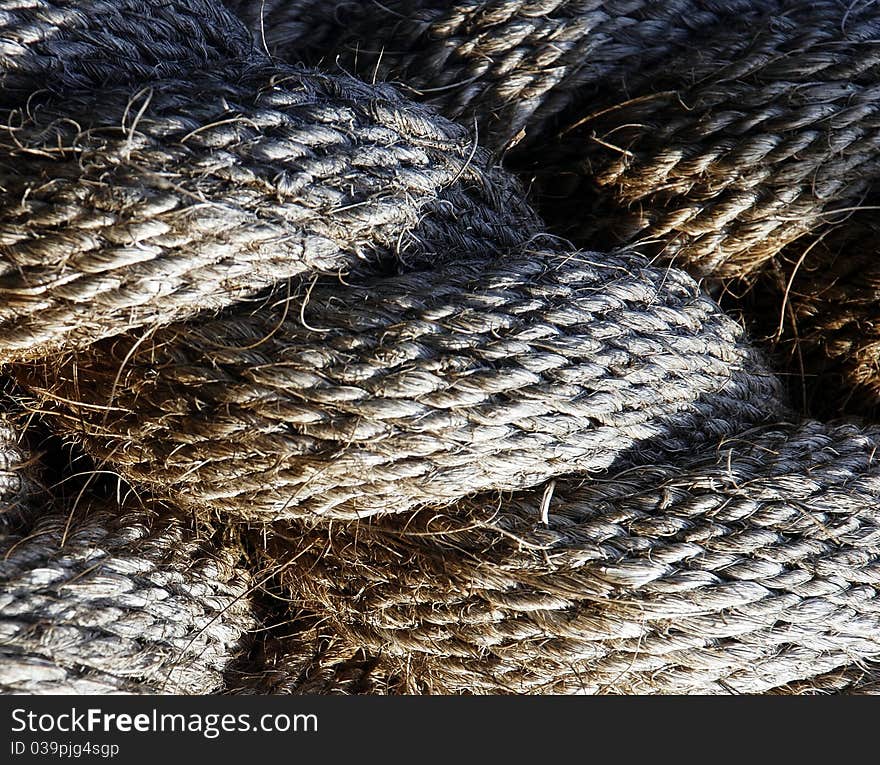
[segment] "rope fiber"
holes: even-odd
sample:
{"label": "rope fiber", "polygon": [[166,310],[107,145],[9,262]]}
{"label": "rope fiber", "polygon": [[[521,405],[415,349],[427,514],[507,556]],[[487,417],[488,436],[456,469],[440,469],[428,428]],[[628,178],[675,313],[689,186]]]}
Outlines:
{"label": "rope fiber", "polygon": [[[17,693],[873,693],[880,650],[880,432],[868,408],[855,419],[803,417],[791,404],[775,363],[711,296],[721,280],[748,279],[773,293],[801,246],[814,291],[787,291],[807,348],[829,363],[845,363],[849,392],[865,387],[857,371],[871,362],[871,310],[868,205],[876,160],[873,41],[879,12],[872,4],[804,3],[511,0],[364,3],[230,2],[254,31],[211,0],[8,0],[0,5],[0,358],[4,380],[0,432],[0,690]],[[91,463],[86,476],[60,474],[52,440],[32,446],[41,427]],[[525,178],[547,222],[526,201]],[[497,164],[504,153],[520,179]]]}

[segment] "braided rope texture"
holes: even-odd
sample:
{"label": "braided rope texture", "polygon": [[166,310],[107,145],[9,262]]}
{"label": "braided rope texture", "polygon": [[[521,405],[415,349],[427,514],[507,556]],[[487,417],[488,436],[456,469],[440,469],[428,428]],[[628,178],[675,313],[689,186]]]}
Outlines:
{"label": "braided rope texture", "polygon": [[75,356],[68,365],[15,366],[15,374],[67,428],[87,435],[89,451],[122,471],[126,477],[183,504],[268,520],[305,514],[344,519],[412,509],[424,503],[446,503],[475,490],[523,488],[564,472],[605,469],[640,442],[659,440],[675,430],[698,430],[708,437],[727,435],[783,411],[778,385],[747,346],[740,343],[741,330],[704,297],[687,276],[641,265],[637,259],[534,252],[524,259],[467,263],[346,287],[346,310],[340,311],[339,283],[312,288],[304,317],[285,319],[283,308],[243,317],[239,312],[195,328],[173,326],[143,339],[117,339]]}
{"label": "braided rope texture", "polygon": [[61,96],[76,88],[99,88],[110,84],[130,83],[157,76],[171,76],[200,67],[216,67],[233,58],[250,53],[249,39],[238,24],[209,0],[193,0],[187,3],[160,3],[141,0],[94,0],[86,4],[75,0],[6,0],[0,9],[0,75],[3,85],[0,101],[11,103],[44,88]]}
{"label": "braided rope texture", "polygon": [[[414,0],[374,3],[239,0],[233,4],[273,53],[295,60],[325,57],[365,77],[375,74],[399,82],[449,115],[479,124],[482,141],[498,152],[508,148],[507,162],[530,182],[534,200],[554,230],[589,248],[632,245],[701,276],[728,282],[726,294],[741,294],[762,280],[761,301],[747,300],[747,308],[789,372],[808,381],[819,378],[816,411],[842,411],[851,399],[860,407],[880,405],[880,344],[876,335],[878,294],[873,271],[860,278],[862,255],[874,261],[877,238],[870,234],[877,161],[878,16],[873,3],[835,0],[726,3],[553,0],[467,0],[449,3]],[[865,296],[855,308],[825,292],[839,281]],[[849,216],[860,218],[861,240],[834,230]],[[304,32],[308,24],[336,29],[323,34],[314,50]],[[814,316],[819,329],[832,328],[840,342],[826,343],[812,331]],[[841,236],[849,243],[827,255],[827,239]],[[852,352],[839,353],[841,342]]]}
{"label": "braided rope texture", "polygon": [[0,523],[7,523],[15,511],[21,507],[28,493],[28,479],[23,469],[26,460],[23,452],[18,442],[18,433],[12,424],[3,415],[0,419]]}
{"label": "braided rope texture", "polygon": [[[516,139],[529,139],[576,99],[609,91],[723,25],[752,18],[759,12],[751,0],[675,0],[664,4],[642,0],[543,0],[438,2],[434,0],[400,0],[356,2],[349,0],[227,0],[271,54],[312,63],[328,57],[345,69],[397,81],[453,118],[477,121],[486,144],[499,152]],[[777,3],[764,2],[764,12],[772,12]]]}
{"label": "braided rope texture", "polygon": [[55,511],[51,495],[36,488],[33,463],[19,443],[19,431],[11,418],[0,418],[0,617],[0,693],[208,693],[224,688],[224,668],[238,653],[238,643],[255,624],[247,587],[249,579],[233,550],[216,550],[189,531],[184,520],[167,511],[94,505],[71,512]]}
{"label": "braided rope texture", "polygon": [[[877,588],[880,430],[866,420],[824,422],[796,416],[766,359],[690,275],[629,250],[578,249],[548,232],[518,184],[468,130],[388,87],[276,61],[218,3],[69,1],[47,4],[17,0],[2,11],[15,46],[0,56],[10,87],[2,100],[0,236],[0,363],[11,402],[120,480],[119,501],[90,493],[70,507],[51,493],[0,537],[0,687],[9,692],[358,693],[871,693],[880,652]],[[480,19],[527,31],[551,20],[573,40],[571,60],[606,62],[595,70],[570,64],[575,89],[529,80],[557,106],[528,102],[499,116],[517,133],[531,120],[568,119],[580,92],[610,92],[715,29],[725,31],[692,71],[741,50],[745,69],[731,81],[759,90],[774,47],[760,65],[745,55],[763,34],[742,3],[602,3],[561,3],[497,3],[472,3],[454,35],[480,38]],[[429,51],[425,29],[460,3],[391,4],[403,52],[408,17]],[[822,39],[873,29],[860,11],[836,30],[814,25],[832,5],[817,3],[814,17],[780,16],[779,34],[792,45],[791,18]],[[0,502],[18,502],[25,452],[11,432],[0,450]],[[318,15],[297,15],[320,39],[349,12],[331,3]],[[793,171],[787,209],[800,216],[805,180]],[[837,202],[864,189],[840,167]],[[738,230],[716,218],[719,249]],[[498,84],[513,71],[487,68]],[[489,99],[517,99],[490,86]]]}
{"label": "braided rope texture", "polygon": [[45,504],[41,482],[41,470],[32,457],[22,429],[18,423],[17,418],[8,412],[0,412],[0,538],[9,534],[32,522],[38,510]]}
{"label": "braided rope texture", "polygon": [[354,657],[358,648],[381,658],[377,667],[407,692],[422,692],[760,693],[877,655],[878,618],[876,545],[880,467],[874,458],[880,431],[809,422],[799,426],[775,426],[746,433],[690,465],[633,470],[600,483],[558,482],[549,504],[548,523],[540,524],[542,492],[524,492],[501,504],[469,500],[449,514],[428,511],[402,521],[381,522],[349,532],[313,531],[285,576],[289,586],[308,606],[328,615]]}
{"label": "braided rope texture", "polygon": [[7,535],[1,540],[0,690],[5,693],[211,693],[222,689],[224,668],[237,653],[242,636],[255,626],[247,596],[247,575],[236,567],[234,555],[214,552],[189,535],[178,518],[92,507],[84,519],[71,525],[68,513],[47,513],[23,533]]}
{"label": "braided rope texture", "polygon": [[[514,181],[492,169],[462,127],[431,117],[425,109],[405,101],[391,91],[317,73],[267,68],[256,51],[253,61],[226,62],[226,76],[200,71],[156,85],[78,88],[93,67],[72,42],[62,47],[63,99],[42,92],[6,112],[0,143],[0,182],[6,191],[0,214],[0,295],[0,360],[38,356],[147,324],[163,323],[225,306],[286,278],[310,272],[346,272],[363,261],[426,259],[503,251],[536,233],[538,224]],[[66,19],[34,11],[19,37],[51,38],[57,22],[66,30]],[[104,16],[116,19],[115,5],[76,3],[78,14],[100,27]],[[34,77],[44,74],[41,61],[20,55],[12,59]],[[182,21],[181,36],[188,32],[187,11],[146,3]],[[199,68],[206,45],[198,34],[187,41],[200,52],[188,65]],[[109,66],[133,52],[120,43],[121,50],[104,51]],[[144,39],[160,21],[144,26],[122,17]]]}

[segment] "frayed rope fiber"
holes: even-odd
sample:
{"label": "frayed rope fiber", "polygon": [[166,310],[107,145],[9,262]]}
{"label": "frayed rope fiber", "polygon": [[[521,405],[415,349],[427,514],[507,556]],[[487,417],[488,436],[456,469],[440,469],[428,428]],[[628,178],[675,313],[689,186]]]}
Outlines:
{"label": "frayed rope fiber", "polygon": [[754,20],[783,6],[774,0],[759,4],[752,0],[676,0],[660,3],[643,0],[504,0],[473,0],[441,2],[434,0],[328,0],[225,0],[250,27],[258,43],[274,55],[292,60],[338,64],[343,68],[397,81],[450,117],[466,122],[475,117],[484,143],[498,152],[519,141],[532,139],[563,110],[588,98],[601,100],[619,95],[619,88],[663,60],[732,23]]}
{"label": "frayed rope fiber", "polygon": [[235,21],[211,0],[191,0],[187,3],[149,2],[142,0],[95,0],[85,3],[68,0],[5,0],[0,9],[0,53],[2,57],[3,87],[0,97],[5,105],[14,105],[38,90],[46,89],[63,98],[72,87],[99,88],[111,84],[123,84],[151,77],[173,76],[197,67],[218,67],[231,57],[249,54],[251,47],[248,36]]}
{"label": "frayed rope fiber", "polygon": [[199,541],[180,514],[160,509],[93,504],[72,511],[54,507],[50,495],[38,489],[17,440],[15,428],[4,420],[0,424],[0,519],[6,522],[0,528],[0,693],[210,693],[224,688],[223,672],[256,622],[248,594],[249,576],[240,566],[237,551],[218,549]]}
{"label": "frayed rope fiber", "polygon": [[[135,327],[163,323],[227,305],[287,277],[309,273],[346,272],[365,263],[492,253],[529,237],[538,224],[512,181],[485,166],[462,127],[434,120],[424,108],[404,102],[390,91],[316,73],[269,69],[258,60],[232,80],[199,73],[134,90],[128,86],[66,92],[62,100],[37,93],[28,112],[9,111],[13,123],[0,139],[4,158],[0,174],[9,202],[0,213],[0,245],[5,255],[0,271],[0,361],[39,356]],[[67,64],[62,80],[71,89],[77,81]]]}
{"label": "frayed rope fiber", "polygon": [[[380,521],[352,531],[317,529],[301,543],[295,563],[284,571],[290,589],[334,623],[354,656],[359,647],[381,657],[378,669],[408,691],[550,693],[758,693],[875,652],[880,610],[874,591],[880,569],[870,548],[878,535],[876,497],[880,484],[880,467],[870,456],[880,443],[880,430],[861,431],[851,425],[822,426],[815,422],[758,429],[720,447],[716,455],[681,464],[626,471],[602,483],[565,479],[555,485],[546,526],[534,523],[540,497],[528,492],[501,502],[466,500],[445,513],[429,509],[402,521]],[[811,463],[810,475],[792,471],[792,465]]]}
{"label": "frayed rope fiber", "polygon": [[[878,128],[877,103],[880,18],[873,3],[842,0],[654,3],[581,0],[473,0],[445,3],[417,0],[360,3],[305,0],[232,1],[270,52],[294,60],[337,62],[345,70],[397,81],[450,116],[479,126],[481,141],[496,151],[531,184],[532,197],[554,231],[590,248],[631,245],[700,276],[726,282],[727,295],[747,292],[756,280],[762,282],[761,300],[727,301],[746,309],[790,374],[805,379],[816,411],[841,411],[855,392],[855,409],[880,405],[880,356],[877,278],[872,267],[863,273],[862,254],[876,261],[875,235]],[[862,296],[856,308],[833,295],[839,281]],[[813,328],[832,328],[836,342],[828,343]],[[828,242],[841,235],[848,240],[845,250]],[[308,26],[326,31],[309,39]]]}
{"label": "frayed rope fiber", "polygon": [[212,693],[224,688],[224,669],[237,654],[246,633],[256,626],[249,607],[247,574],[235,566],[235,556],[205,549],[185,531],[185,523],[172,516],[88,506],[86,518],[71,525],[68,512],[43,514],[31,528],[0,538],[0,604],[0,690],[5,693]]}
{"label": "frayed rope fiber", "polygon": [[[800,420],[764,357],[689,275],[628,250],[578,249],[547,232],[517,183],[468,130],[386,86],[275,61],[219,3],[70,1],[11,3],[1,21],[17,48],[0,55],[0,71],[16,86],[4,91],[0,162],[0,344],[6,406],[18,427],[0,448],[2,512],[0,682],[10,691],[302,693],[613,693],[870,692],[880,651],[880,487],[877,428],[869,422]],[[28,415],[93,460],[94,476],[114,475],[116,497],[87,482],[72,502],[57,474],[37,479],[48,488],[30,496],[26,474],[53,465],[49,452],[24,460]],[[664,31],[686,10],[676,4],[646,27],[661,48],[680,43]],[[732,4],[702,4],[688,35],[721,23]]]}
{"label": "frayed rope fiber", "polygon": [[89,451],[140,485],[147,486],[184,506],[206,507],[256,520],[296,516],[351,519],[447,502],[484,489],[518,489],[569,471],[606,469],[642,442],[660,439],[676,431],[696,431],[711,440],[763,419],[780,408],[776,383],[740,339],[740,330],[682,274],[649,268],[638,259],[536,252],[499,261],[460,262],[434,270],[346,285],[330,282],[313,287],[301,316],[280,308],[231,313],[199,325],[173,325],[149,335],[113,339],[72,357],[70,362],[12,366],[13,372],[62,428],[82,432]]}

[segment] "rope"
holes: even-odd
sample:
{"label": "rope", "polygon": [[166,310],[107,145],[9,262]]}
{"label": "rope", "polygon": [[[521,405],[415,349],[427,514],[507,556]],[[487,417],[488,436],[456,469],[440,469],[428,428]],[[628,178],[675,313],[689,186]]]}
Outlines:
{"label": "rope", "polygon": [[0,65],[3,87],[0,97],[5,105],[14,105],[38,90],[47,90],[62,98],[72,89],[102,87],[112,84],[126,84],[151,78],[173,76],[198,68],[216,67],[229,59],[252,54],[249,39],[240,26],[210,0],[154,2],[147,0],[6,0],[0,11]]}
{"label": "rope", "polygon": [[541,524],[543,489],[527,491],[502,501],[467,499],[445,513],[432,509],[401,520],[379,521],[349,529],[320,527],[296,545],[296,560],[284,573],[290,592],[307,607],[326,615],[354,655],[356,648],[380,659],[379,669],[404,692],[623,693],[760,693],[877,655],[878,603],[876,599],[879,467],[875,457],[880,431],[843,424],[803,423],[748,430],[689,463],[634,469],[592,483],[579,478],[558,480]]}
{"label": "rope", "polygon": [[779,2],[763,2],[760,10],[752,0],[677,0],[661,3],[639,0],[605,2],[598,0],[468,0],[441,3],[434,0],[402,0],[355,2],[348,0],[225,0],[227,6],[237,12],[268,52],[288,59],[339,64],[341,69],[399,82],[449,116],[467,122],[475,116],[485,144],[499,152],[521,139],[528,142],[572,103],[610,97],[639,73],[706,38],[730,23],[744,23],[780,7]]}
{"label": "rope", "polygon": [[[14,373],[61,428],[87,436],[87,449],[134,481],[187,508],[213,509],[258,521],[315,514],[342,519],[409,510],[422,504],[448,502],[476,490],[521,488],[566,472],[604,470],[640,443],[662,442],[665,448],[687,450],[698,432],[710,440],[734,432],[781,411],[777,383],[740,339],[742,331],[702,295],[687,275],[651,268],[637,258],[536,252],[497,263],[480,261],[344,286],[345,310],[340,311],[340,284],[335,280],[312,288],[302,315],[291,316],[286,306],[231,312],[222,318],[101,344],[61,365],[14,367]],[[677,445],[673,433],[688,433]]]}
{"label": "rope", "polygon": [[[436,118],[385,88],[372,88],[348,78],[264,66],[258,53],[230,79],[199,71],[184,79],[78,91],[79,67],[90,68],[70,44],[62,99],[42,93],[6,113],[0,140],[0,180],[10,200],[0,212],[0,245],[5,253],[0,270],[0,361],[38,357],[136,327],[166,322],[223,307],[286,278],[306,273],[347,272],[363,263],[398,262],[501,251],[535,233],[538,225],[514,181],[490,168],[463,128]],[[98,2],[90,19],[99,27],[104,4]],[[152,28],[126,18],[141,37]]]}
{"label": "rope", "polygon": [[25,458],[22,450],[18,443],[17,432],[5,417],[0,417],[0,524],[4,525],[12,521],[14,517],[24,509],[24,502],[29,492],[29,477],[23,474],[22,468],[25,463]]}
{"label": "rope", "polygon": [[215,550],[192,533],[177,513],[94,504],[67,512],[55,511],[44,493],[29,492],[24,513],[12,514],[25,499],[23,473],[27,468],[10,423],[2,421],[0,517],[4,522],[0,535],[0,693],[211,693],[224,687],[223,670],[237,654],[239,640],[255,626],[247,590],[248,576],[239,566],[234,550]]}
{"label": "rope", "polygon": [[[64,58],[65,92],[42,89],[3,106],[0,182],[9,192],[0,203],[0,358],[13,400],[143,496],[144,505],[90,495],[84,503],[36,513],[0,540],[3,681],[10,690],[398,693],[715,693],[869,691],[880,649],[877,594],[880,430],[866,422],[800,420],[792,411],[764,358],[690,276],[624,248],[607,255],[547,235],[517,183],[460,127],[389,88],[273,61],[258,49],[214,59],[203,41],[228,24],[230,46],[245,33],[224,10],[157,0],[138,4],[206,29],[175,37],[183,47],[168,71],[139,68],[160,57],[126,42],[127,27],[145,46],[160,19],[141,21],[127,5],[108,35],[136,58],[95,81],[87,58]],[[699,4],[693,35],[724,23],[726,4]],[[101,49],[104,3],[65,3],[90,12],[86,37]],[[0,449],[5,502],[19,490],[12,445]],[[658,45],[689,45],[658,31]],[[803,193],[802,178],[794,177],[791,204]],[[266,633],[242,639],[258,623]]]}
{"label": "rope", "polygon": [[[825,239],[842,219],[855,215],[865,232],[876,207],[873,190],[877,167],[878,18],[873,3],[834,0],[730,3],[696,2],[653,3],[568,0],[466,0],[445,4],[414,0],[376,3],[238,0],[232,4],[275,54],[293,59],[337,61],[342,69],[398,81],[449,116],[478,122],[482,141],[498,152],[509,149],[507,162],[532,184],[533,198],[553,230],[590,249],[631,245],[700,276],[741,282],[727,286],[728,294],[743,294],[759,279],[766,283],[760,299],[747,298],[745,306],[790,374],[805,381],[792,387],[809,386],[814,411],[842,411],[854,396],[856,412],[880,403],[880,353],[871,328],[878,323],[876,278],[851,276],[877,248],[870,234],[824,258]],[[824,288],[841,280],[862,296],[855,305],[827,296]],[[820,333],[829,327],[840,339],[830,344],[812,331],[815,322]],[[324,29],[312,44],[307,29]]]}

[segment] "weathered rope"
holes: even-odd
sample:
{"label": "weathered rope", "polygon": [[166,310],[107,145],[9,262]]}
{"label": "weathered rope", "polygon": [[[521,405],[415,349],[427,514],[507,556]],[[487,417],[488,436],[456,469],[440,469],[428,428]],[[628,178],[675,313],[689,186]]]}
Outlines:
{"label": "weathered rope", "polygon": [[[398,691],[398,683],[391,673],[383,670],[381,661],[339,637],[333,630],[313,613],[294,619],[285,619],[280,636],[262,634],[256,643],[259,648],[243,661],[227,669],[227,693],[234,695],[302,695],[308,694],[337,695],[392,694]],[[855,682],[853,677],[838,681],[838,687]],[[293,610],[302,611],[297,604],[292,604]]]}
{"label": "weathered rope", "polygon": [[231,59],[253,54],[249,38],[242,28],[211,0],[170,0],[161,3],[139,0],[5,0],[0,9],[0,98],[6,105],[43,89],[63,97],[72,89],[101,87],[175,75],[205,67],[216,68]]}
{"label": "weathered rope", "polygon": [[602,481],[557,481],[542,523],[543,489],[508,498],[468,500],[446,513],[430,510],[401,520],[378,520],[352,528],[318,528],[302,540],[288,538],[297,559],[283,574],[298,601],[324,615],[351,648],[376,658],[377,668],[407,692],[759,693],[879,655],[880,602],[877,598],[880,466],[876,458],[880,430],[811,422],[798,426],[775,426],[744,433],[690,463],[634,469]]}
{"label": "weathered rope", "polygon": [[[521,488],[566,472],[607,468],[640,443],[657,441],[686,451],[695,431],[711,441],[780,413],[777,384],[740,340],[741,330],[704,297],[685,274],[650,268],[638,258],[533,252],[524,257],[453,264],[436,270],[342,286],[336,281],[311,288],[301,315],[289,316],[287,306],[252,308],[197,325],[173,326],[150,335],[107,341],[61,364],[15,366],[12,371],[62,429],[84,434],[88,450],[140,485],[147,486],[179,504],[264,520],[300,515],[348,518],[409,510],[424,503],[447,503],[476,490]],[[689,435],[678,445],[671,436],[676,430]]]}
{"label": "weathered rope", "polygon": [[[875,42],[880,25],[876,12],[856,4],[848,15],[840,2],[804,3],[758,26],[746,51],[742,51],[742,29],[720,36],[701,62],[682,56],[662,68],[644,89],[596,119],[588,119],[560,149],[562,153],[549,170],[550,175],[585,167],[586,196],[577,193],[559,210],[577,229],[577,235],[607,236],[618,241],[655,241],[663,256],[702,274],[722,277],[747,276],[805,234],[823,229],[836,209],[848,211],[862,203],[876,176],[878,63],[880,48]],[[612,204],[619,211],[611,221],[603,216]]]}
{"label": "weathered rope", "polygon": [[808,243],[806,256],[800,243],[785,249],[771,267],[758,274],[753,283],[737,300],[737,310],[753,338],[761,338],[775,368],[784,371],[790,380],[788,387],[798,408],[825,416],[836,412],[861,413],[875,420],[880,400],[880,302],[880,268],[874,246],[878,228],[867,210],[825,229]]}
{"label": "weathered rope", "polygon": [[[830,211],[858,204],[874,178],[876,64],[878,19],[872,8],[829,0],[812,3],[642,3],[564,2],[476,0],[447,4],[412,2],[360,4],[361,25],[336,42],[352,58],[371,34],[387,74],[399,77],[455,117],[463,114],[454,104],[466,102],[481,120],[502,119],[504,106],[527,111],[514,130],[528,125],[532,134],[542,134],[541,108],[563,120],[570,115],[561,105],[576,101],[592,110],[578,119],[580,131],[563,122],[567,137],[557,145],[530,150],[553,193],[561,175],[577,175],[586,189],[546,208],[565,228],[594,245],[597,235],[612,229],[615,243],[655,239],[668,259],[718,277],[746,274],[805,232],[815,229]],[[585,68],[607,87],[618,83],[629,52],[599,21],[630,36],[640,72],[626,80],[626,101],[610,89],[598,101],[587,86]],[[601,47],[610,63],[610,72],[582,52],[573,57],[578,66],[528,56],[527,50],[551,48],[558,36],[576,48]],[[566,96],[558,103],[553,89],[532,95],[517,66],[537,78],[560,78]],[[644,57],[655,37],[663,43],[663,66],[650,67]],[[682,41],[706,33],[711,26],[711,44],[696,52]],[[277,3],[276,13],[297,17],[304,2]],[[263,6],[258,0],[241,4],[254,26]],[[349,2],[323,4],[328,15],[352,9]],[[435,53],[432,45],[463,67],[475,66],[468,76]],[[295,59],[307,54],[294,44],[279,52]],[[503,83],[510,91],[504,99],[495,92]],[[370,56],[357,67],[366,73]]]}
{"label": "weathered rope", "polygon": [[[879,296],[873,276],[858,277],[861,257],[874,258],[876,240],[870,235],[828,258],[819,252],[833,225],[859,207],[867,229],[876,204],[872,191],[877,173],[878,13],[873,3],[835,0],[727,3],[695,2],[656,3],[567,0],[465,0],[449,3],[413,0],[368,3],[240,0],[232,3],[273,53],[295,60],[336,57],[346,70],[398,80],[451,116],[478,120],[482,141],[499,150],[522,138],[509,155],[511,165],[534,181],[534,197],[554,230],[592,248],[632,244],[703,277],[752,280],[758,272],[773,272],[772,288],[747,305],[783,351],[795,346],[789,369],[813,387],[812,377],[823,374],[816,398],[847,401],[855,391],[859,403],[875,406],[880,402],[880,345],[865,335],[878,320],[873,308]],[[863,297],[855,302],[826,297],[825,287],[840,280]],[[813,316],[818,328],[831,327],[839,340],[829,344],[811,332]],[[320,34],[313,49],[307,28],[334,29]],[[836,352],[843,343],[853,354]]]}
{"label": "weathered rope", "polygon": [[[222,307],[287,277],[312,272],[345,272],[364,261],[449,257],[502,251],[535,233],[538,224],[514,182],[490,168],[463,128],[434,118],[423,108],[403,100],[389,89],[371,88],[349,78],[333,78],[314,72],[269,70],[255,52],[256,61],[232,78],[198,73],[152,86],[74,90],[6,114],[0,140],[0,183],[6,191],[0,214],[0,243],[4,255],[0,270],[0,361],[40,355],[147,324],[161,323]],[[72,89],[79,81],[74,46],[62,81]],[[142,36],[149,29],[133,24]]]}
{"label": "weathered rope", "polygon": [[27,470],[28,460],[26,448],[20,442],[20,432],[6,415],[0,415],[0,534],[22,522],[22,519],[30,515],[29,497],[36,491],[34,471]]}
{"label": "weathered rope", "polygon": [[857,665],[828,673],[809,680],[791,683],[773,693],[789,695],[815,695],[838,694],[843,693],[849,695],[880,695],[880,677],[878,677],[876,665],[869,664],[864,666]]}
{"label": "weathered rope", "polygon": [[249,575],[241,569],[236,551],[214,548],[193,534],[185,520],[168,511],[113,507],[95,500],[71,511],[57,512],[48,493],[28,489],[25,456],[17,443],[15,431],[5,419],[0,424],[0,658],[0,693],[207,693],[223,690],[225,666],[237,655],[239,640],[255,625],[248,593]]}
{"label": "weathered rope", "polygon": [[224,0],[245,21],[258,42],[272,54],[294,61],[337,63],[342,69],[370,77],[397,81],[447,115],[467,123],[476,119],[483,142],[498,152],[521,140],[530,142],[569,105],[615,96],[644,70],[712,34],[717,28],[767,14],[781,5],[774,0],[764,0],[760,7],[752,0],[677,0],[662,3],[640,0],[460,0],[446,3],[435,0]]}
{"label": "weathered rope", "polygon": [[[383,87],[274,63],[255,49],[212,65],[209,53],[184,51],[171,71],[142,71],[132,62],[103,85],[71,73],[69,93],[43,92],[9,104],[0,149],[0,182],[12,191],[2,204],[0,355],[20,403],[152,499],[145,508],[86,505],[86,514],[48,512],[0,541],[0,588],[12,690],[75,688],[99,691],[368,692],[782,692],[872,687],[857,670],[880,658],[877,590],[880,430],[861,423],[794,422],[772,374],[732,321],[682,271],[650,265],[640,254],[579,251],[542,234],[518,187],[461,128]],[[241,642],[255,615],[248,588],[255,569],[290,601],[289,631]],[[211,545],[205,534],[220,519],[246,538],[251,577],[243,577],[244,548]],[[100,39],[102,4],[82,2],[91,12],[89,38]],[[216,23],[190,5],[192,23]]]}
{"label": "weathered rope", "polygon": [[224,689],[223,670],[237,654],[242,636],[255,626],[247,596],[247,574],[236,567],[234,556],[200,544],[175,516],[89,507],[88,515],[71,523],[69,513],[50,513],[19,534],[7,534],[0,542],[0,604],[0,691],[7,693],[211,693]]}

